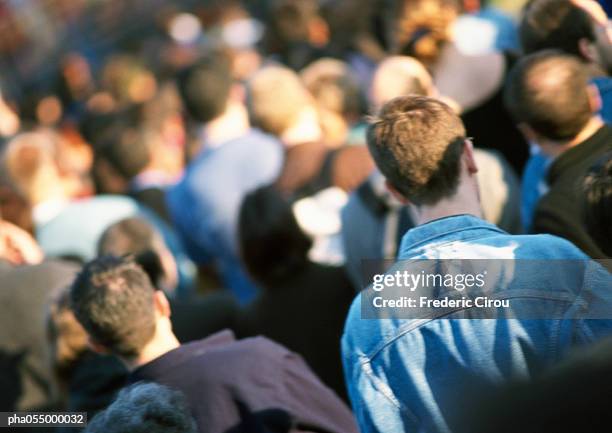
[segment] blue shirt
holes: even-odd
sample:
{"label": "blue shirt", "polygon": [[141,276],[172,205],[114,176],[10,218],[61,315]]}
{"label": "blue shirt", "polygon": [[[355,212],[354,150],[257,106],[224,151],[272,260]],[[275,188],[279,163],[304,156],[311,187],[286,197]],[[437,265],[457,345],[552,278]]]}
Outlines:
{"label": "blue shirt", "polygon": [[[356,298],[349,312],[342,341],[343,360],[349,395],[362,432],[451,432],[450,419],[461,404],[460,395],[461,389],[493,384],[517,376],[529,376],[559,359],[572,344],[592,341],[601,335],[612,333],[612,320],[575,320],[575,305],[559,295],[560,287],[567,287],[567,276],[545,267],[528,274],[509,267],[519,266],[516,260],[498,260],[506,276],[511,273],[513,278],[493,281],[494,290],[513,290],[538,285],[538,296],[526,296],[518,304],[533,309],[555,311],[560,318],[546,320],[494,319],[400,319],[396,318],[373,320],[361,319],[361,294]],[[569,242],[551,235],[510,235],[493,225],[473,216],[459,215],[433,221],[409,230],[402,240],[399,259],[529,259],[536,260],[559,259],[584,261],[588,258]],[[610,282],[590,291],[581,286],[578,290],[595,299],[587,308],[597,305],[598,312],[612,312],[612,283],[608,272],[597,266],[598,275]]]}
{"label": "blue shirt", "polygon": [[194,275],[193,265],[189,259],[182,244],[173,229],[147,207],[141,205],[130,197],[119,195],[100,195],[69,202],[54,218],[36,226],[36,238],[46,255],[50,257],[63,257],[70,256],[86,261],[92,260],[96,255],[97,244],[104,231],[111,225],[125,218],[136,217],[142,218],[154,227],[162,236],[164,241],[176,260],[179,274],[179,284],[176,295],[187,296],[192,292]]}
{"label": "blue shirt", "polygon": [[273,182],[280,172],[283,161],[283,146],[274,138],[256,130],[250,130],[247,134],[210,149],[205,150],[188,166],[184,178],[174,187],[168,191],[167,200],[169,212],[179,234],[183,240],[189,254],[196,264],[215,264],[227,288],[231,289],[239,301],[244,303],[252,299],[257,292],[255,285],[247,276],[239,260],[236,236],[239,208],[245,195],[260,186]]}

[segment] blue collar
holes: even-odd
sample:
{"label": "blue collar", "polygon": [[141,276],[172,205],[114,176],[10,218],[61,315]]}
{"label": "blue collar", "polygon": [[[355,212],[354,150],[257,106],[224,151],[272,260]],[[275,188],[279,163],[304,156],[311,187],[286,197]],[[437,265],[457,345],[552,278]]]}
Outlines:
{"label": "blue collar", "polygon": [[[411,229],[403,236],[400,249],[400,257],[411,251],[440,239],[445,238],[451,242],[454,238],[453,234],[465,233],[465,231],[472,230],[483,230],[489,232],[494,232],[504,234],[508,234],[496,226],[480,218],[467,214],[460,214],[436,219]],[[456,239],[459,240],[459,235]]]}

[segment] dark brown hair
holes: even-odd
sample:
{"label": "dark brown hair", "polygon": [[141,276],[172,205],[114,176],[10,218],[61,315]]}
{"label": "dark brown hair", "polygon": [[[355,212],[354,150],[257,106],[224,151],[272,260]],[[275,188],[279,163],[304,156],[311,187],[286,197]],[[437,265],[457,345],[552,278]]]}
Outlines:
{"label": "dark brown hair", "polygon": [[545,49],[558,49],[570,54],[582,57],[579,47],[579,42],[582,37],[592,42],[595,38],[592,20],[585,11],[568,0],[530,0],[523,9],[523,16],[519,28],[520,41],[524,52],[528,54]]}
{"label": "dark brown hair", "polygon": [[87,263],[72,285],[70,292],[71,306],[77,319],[94,341],[104,346],[116,355],[131,358],[135,358],[154,335],[156,323],[154,303],[154,295],[155,291],[149,278],[142,268],[129,257],[104,256]]}

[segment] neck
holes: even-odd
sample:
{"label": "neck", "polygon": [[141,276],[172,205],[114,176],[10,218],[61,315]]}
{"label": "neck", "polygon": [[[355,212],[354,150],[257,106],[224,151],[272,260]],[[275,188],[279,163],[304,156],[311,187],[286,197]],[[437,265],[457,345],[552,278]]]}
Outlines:
{"label": "neck", "polygon": [[[172,331],[171,326],[168,319],[158,322],[154,336],[145,346],[137,357],[133,359],[123,359],[124,362],[128,367],[131,370],[135,369],[150,362],[159,357],[179,347],[180,343]],[[168,324],[164,322],[168,320]]]}
{"label": "neck", "polygon": [[280,139],[288,148],[298,144],[312,142],[317,142],[322,140],[322,131],[320,126],[317,111],[312,107],[305,107],[300,113],[295,121],[281,134]]}
{"label": "neck", "polygon": [[416,225],[421,225],[434,220],[446,217],[463,214],[467,214],[475,216],[479,218],[483,218],[483,214],[480,202],[479,191],[475,179],[473,181],[467,180],[460,182],[456,193],[451,197],[442,200],[433,205],[424,205],[415,207]]}
{"label": "neck", "polygon": [[223,114],[207,123],[204,127],[205,130],[206,142],[220,144],[245,134],[250,127],[248,118],[248,114],[245,108],[242,104],[234,102],[229,102],[227,107]]}
{"label": "neck", "polygon": [[541,147],[549,156],[556,157],[568,150],[584,142],[594,135],[604,124],[602,118],[598,115],[592,117],[587,124],[581,131],[580,133],[570,140],[559,141],[544,139],[540,140],[539,143]]}

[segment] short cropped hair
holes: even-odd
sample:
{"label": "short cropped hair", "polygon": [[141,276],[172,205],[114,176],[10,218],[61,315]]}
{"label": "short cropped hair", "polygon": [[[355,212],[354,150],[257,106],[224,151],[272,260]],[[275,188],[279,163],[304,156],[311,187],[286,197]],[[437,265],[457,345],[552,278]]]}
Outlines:
{"label": "short cropped hair", "polygon": [[214,53],[204,57],[197,63],[180,72],[177,79],[177,87],[185,108],[191,117],[200,122],[206,123],[218,117],[225,111],[233,82],[230,60],[222,54]]}
{"label": "short cropped hair", "polygon": [[89,433],[196,433],[197,431],[194,419],[190,412],[184,395],[180,392],[158,384],[139,382],[120,391],[115,401],[106,409],[93,418],[84,432]]}
{"label": "short cropped hair", "polygon": [[313,105],[313,99],[296,73],[288,68],[275,65],[265,67],[256,73],[248,83],[247,102],[250,120],[253,125],[273,135],[279,136],[288,129],[297,118],[304,106]]}
{"label": "short cropped hair", "polygon": [[465,129],[461,120],[449,106],[434,98],[412,95],[394,98],[384,105],[377,117],[372,119],[367,134],[368,147],[379,169],[393,186],[408,199],[415,204],[434,204],[441,200],[454,194],[458,184],[460,172],[460,159],[463,152],[465,137]]}
{"label": "short cropped hair", "polygon": [[519,28],[519,36],[524,53],[529,54],[546,49],[558,49],[566,53],[583,57],[579,47],[579,41],[584,38],[592,42],[595,38],[592,20],[586,12],[569,0],[531,0],[525,5]]}
{"label": "short cropped hair", "polygon": [[584,194],[585,198],[585,217],[587,228],[592,237],[598,244],[607,257],[612,257],[612,152],[608,152],[605,156],[598,161],[589,171],[583,183]]}
{"label": "short cropped hair", "polygon": [[152,225],[142,218],[136,217],[131,217],[120,220],[108,227],[103,233],[99,239],[97,247],[97,256],[111,255],[118,256],[133,255],[134,259],[143,269],[147,274],[155,287],[159,287],[160,282],[164,275],[164,270],[162,266],[160,255],[162,251],[166,248],[164,241],[161,235]]}
{"label": "short cropped hair", "polygon": [[131,180],[145,169],[151,161],[152,145],[152,141],[158,139],[157,135],[153,131],[146,128],[138,128],[122,124],[109,131],[105,143],[96,150],[96,158],[105,160],[120,176],[127,180]]}
{"label": "short cropped hair", "polygon": [[129,257],[102,256],[87,263],[72,284],[70,292],[71,306],[77,319],[95,342],[102,345],[116,355],[130,359],[137,356],[154,335],[156,323],[154,300],[155,289],[145,271]]}
{"label": "short cropped hair", "polygon": [[517,122],[524,123],[546,138],[556,140],[565,140],[574,138],[585,126],[593,114],[588,92],[589,76],[586,66],[574,56],[555,50],[546,50],[522,58],[511,71],[506,84],[504,97],[506,106]]}

